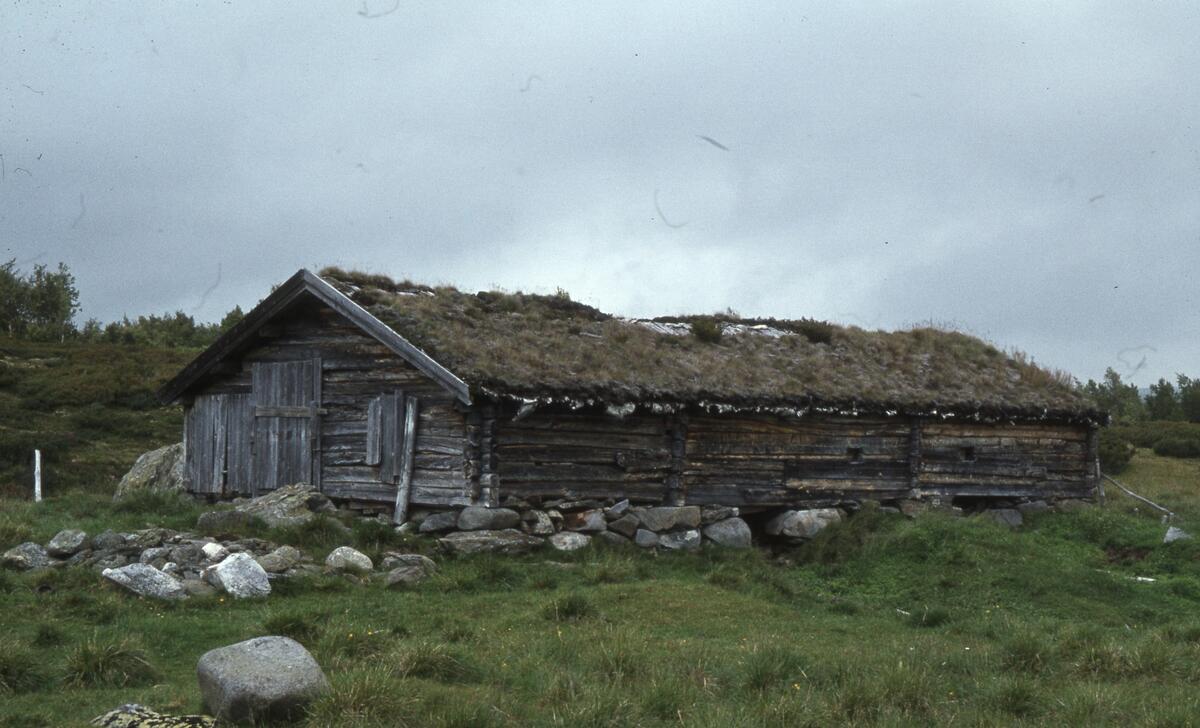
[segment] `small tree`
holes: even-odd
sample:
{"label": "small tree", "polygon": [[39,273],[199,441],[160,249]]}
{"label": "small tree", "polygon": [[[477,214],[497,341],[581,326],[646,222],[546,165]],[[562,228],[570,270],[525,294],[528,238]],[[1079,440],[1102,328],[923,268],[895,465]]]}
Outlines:
{"label": "small tree", "polygon": [[1168,380],[1161,378],[1158,382],[1150,386],[1150,392],[1145,398],[1147,414],[1151,420],[1182,420],[1182,412],[1175,388]]}
{"label": "small tree", "polygon": [[1200,423],[1200,379],[1192,379],[1182,374],[1177,374],[1177,378],[1181,413],[1186,420],[1196,423]]}
{"label": "small tree", "polygon": [[1118,372],[1108,367],[1101,383],[1089,380],[1082,389],[1096,401],[1097,405],[1111,414],[1115,422],[1133,422],[1145,419],[1145,408],[1136,385],[1123,383]]}

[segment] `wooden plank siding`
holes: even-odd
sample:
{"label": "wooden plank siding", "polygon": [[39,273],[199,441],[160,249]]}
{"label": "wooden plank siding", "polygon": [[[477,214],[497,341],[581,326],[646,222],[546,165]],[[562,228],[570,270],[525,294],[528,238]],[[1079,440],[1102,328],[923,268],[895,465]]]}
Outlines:
{"label": "wooden plank siding", "polygon": [[990,425],[929,422],[911,418],[832,417],[789,419],[763,415],[636,415],[621,419],[594,412],[557,412],[543,410],[513,421],[511,412],[497,419],[494,451],[502,494],[528,498],[628,498],[641,501],[771,507],[837,503],[865,499],[887,500],[920,496],[1089,497],[1095,484],[1088,461],[1089,433],[1085,427],[1066,425]]}
{"label": "wooden plank siding", "polygon": [[[305,306],[259,329],[257,342],[216,377],[201,384],[191,409],[209,396],[236,395],[248,401],[254,389],[253,372],[255,364],[319,360],[320,374],[317,384],[320,400],[319,426],[314,433],[314,480],[319,475],[321,490],[331,497],[394,504],[401,468],[398,463],[403,445],[402,421],[397,428],[396,395],[414,397],[419,403],[415,418],[409,502],[419,505],[460,505],[469,503],[478,484],[474,481],[473,456],[467,436],[466,417],[457,404],[455,396],[336,313],[320,306]],[[371,402],[385,395],[377,407],[391,403],[393,412],[380,411],[381,422],[390,419],[392,425],[374,436],[390,430],[392,442],[380,441],[380,450],[368,454],[368,425]],[[266,414],[296,414],[283,409],[288,406],[304,406],[308,402],[273,402],[281,411]],[[261,437],[253,444],[259,448]]]}

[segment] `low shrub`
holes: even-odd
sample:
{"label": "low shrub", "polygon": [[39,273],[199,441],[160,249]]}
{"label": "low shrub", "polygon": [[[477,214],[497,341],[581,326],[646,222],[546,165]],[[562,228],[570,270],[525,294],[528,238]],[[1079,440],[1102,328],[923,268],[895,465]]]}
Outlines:
{"label": "low shrub", "polygon": [[67,656],[64,673],[64,680],[69,685],[77,687],[128,687],[150,684],[160,673],[151,662],[146,652],[129,639],[109,640],[93,636],[72,650]]}
{"label": "low shrub", "polygon": [[0,643],[0,694],[9,693],[22,693],[36,691],[46,685],[47,678],[39,666],[39,662],[31,651],[16,643],[6,640]]}
{"label": "low shrub", "polygon": [[557,598],[543,607],[543,617],[549,620],[561,622],[568,621],[574,621],[595,616],[598,612],[592,601],[582,594],[573,594]]}
{"label": "low shrub", "polygon": [[1105,428],[1100,431],[1099,442],[1099,456],[1102,472],[1111,475],[1119,474],[1127,468],[1136,450],[1133,444],[1117,431],[1111,428]]}
{"label": "low shrub", "polygon": [[1161,439],[1153,445],[1153,450],[1156,455],[1181,458],[1200,458],[1200,436],[1192,438],[1179,436],[1172,436]]}

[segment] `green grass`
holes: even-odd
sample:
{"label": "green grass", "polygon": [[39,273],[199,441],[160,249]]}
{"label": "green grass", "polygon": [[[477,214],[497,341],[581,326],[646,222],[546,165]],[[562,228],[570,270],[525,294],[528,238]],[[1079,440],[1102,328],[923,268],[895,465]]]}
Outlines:
{"label": "green grass", "polygon": [[[289,634],[306,644],[330,676],[334,691],[311,707],[311,726],[734,725],[1189,725],[1200,706],[1194,687],[1200,676],[1200,546],[1194,543],[1161,544],[1163,524],[1112,490],[1107,508],[1037,515],[1015,533],[983,519],[959,519],[933,514],[913,520],[867,511],[801,549],[782,554],[709,550],[696,554],[661,554],[597,547],[569,554],[442,559],[439,573],[415,588],[398,592],[321,575],[281,583],[268,601],[242,602],[207,597],[172,605],[138,600],[84,572],[58,571],[40,575],[0,572],[0,608],[5,616],[6,642],[0,646],[1,725],[76,725],[127,701],[178,713],[200,711],[194,663],[208,649],[267,633]],[[118,510],[98,495],[77,494],[39,504],[0,501],[0,528],[44,540],[64,526],[128,528],[154,521],[179,527],[195,520],[192,506],[167,503],[177,511]],[[1183,527],[1199,533],[1200,477],[1194,462],[1165,459],[1141,450],[1122,481],[1179,511]],[[316,549],[335,541],[325,527],[274,530],[271,536]],[[361,525],[350,540],[379,549],[401,545],[375,527]]]}

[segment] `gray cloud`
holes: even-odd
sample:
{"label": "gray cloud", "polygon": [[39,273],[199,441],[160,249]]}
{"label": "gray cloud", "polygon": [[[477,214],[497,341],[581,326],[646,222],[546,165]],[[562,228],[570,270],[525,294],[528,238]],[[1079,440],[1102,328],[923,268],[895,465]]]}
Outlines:
{"label": "gray cloud", "polygon": [[1074,4],[848,6],[607,4],[584,8],[545,3],[519,6],[383,1],[313,5],[262,3],[5,5],[0,13],[0,148],[8,172],[0,186],[0,227],[7,256],[67,261],[84,290],[84,315],[103,319],[179,308],[215,319],[234,304],[251,305],[296,268],[336,263],[469,288],[568,289],[579,299],[628,315],[733,308],[746,314],[821,317],[867,327],[898,327],[929,320],[949,322],[1084,378],[1100,376],[1128,347],[1151,346],[1136,382],[1200,368],[1194,271],[1200,268],[1200,91],[1188,81],[1200,65],[1195,6],[1165,3],[1131,8]]}

